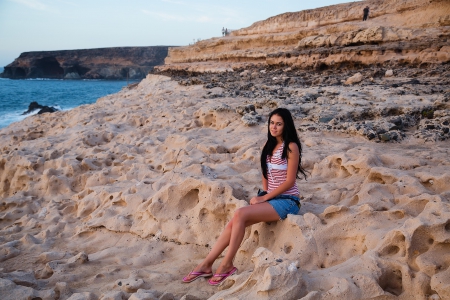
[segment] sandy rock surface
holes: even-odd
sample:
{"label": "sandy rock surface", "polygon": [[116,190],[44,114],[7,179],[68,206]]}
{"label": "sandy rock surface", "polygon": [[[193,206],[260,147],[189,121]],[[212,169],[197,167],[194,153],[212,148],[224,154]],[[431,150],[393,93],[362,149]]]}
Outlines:
{"label": "sandy rock surface", "polygon": [[[262,65],[287,65],[305,69],[313,67],[319,69],[344,67],[350,65],[378,65],[396,62],[400,64],[448,63],[450,59],[450,2],[446,0],[418,0],[410,1],[388,0],[367,0],[346,3],[309,10],[281,14],[255,23],[248,27],[231,32],[229,36],[213,38],[197,42],[193,45],[181,47],[171,48],[163,66],[155,67],[160,70],[175,69],[188,71],[209,72],[221,72],[232,69],[233,66],[254,63]],[[365,6],[370,6],[369,21],[362,22],[362,11]]]}
{"label": "sandy rock surface", "polygon": [[[203,41],[190,46],[171,49],[165,64],[138,84],[73,110],[32,116],[0,130],[0,294],[2,299],[120,300],[151,299],[296,299],[311,300],[352,299],[416,299],[437,300],[450,298],[450,68],[450,5],[448,1],[425,1],[371,0],[276,16],[234,32],[230,36]],[[239,271],[218,287],[209,286],[204,278],[185,285],[181,280],[205,256],[236,209],[245,206],[261,186],[259,163],[260,152],[267,135],[267,115],[278,106],[292,110],[303,147],[303,161],[309,179],[297,181],[302,196],[300,213],[278,222],[257,224],[248,228],[234,263]],[[367,3],[372,7],[368,23],[360,21],[362,9]]]}
{"label": "sandy rock surface", "polygon": [[[11,291],[9,299],[18,299],[17,294],[46,299],[179,299],[252,299],[257,297],[263,299],[394,299],[447,299],[450,285],[449,277],[450,199],[449,139],[426,141],[407,132],[401,141],[374,141],[360,135],[334,131],[301,131],[304,111],[293,109],[303,145],[305,166],[310,173],[308,180],[297,180],[303,197],[301,212],[277,223],[255,225],[249,228],[235,261],[239,271],[218,288],[209,286],[204,278],[189,284],[181,284],[181,278],[193,268],[207,252],[236,208],[245,206],[260,186],[259,155],[265,138],[267,115],[275,106],[296,107],[279,94],[269,102],[242,96],[227,96],[227,89],[176,81],[164,76],[150,75],[138,85],[98,100],[96,104],[83,106],[69,111],[34,116],[1,130],[1,224],[0,289]],[[341,94],[341,101],[353,101],[354,86],[343,85],[324,90]],[[385,98],[380,87],[359,84],[359,93]],[[256,123],[250,124],[242,118],[252,114]],[[425,103],[436,95],[423,95]],[[296,93],[294,99],[304,99]]]}

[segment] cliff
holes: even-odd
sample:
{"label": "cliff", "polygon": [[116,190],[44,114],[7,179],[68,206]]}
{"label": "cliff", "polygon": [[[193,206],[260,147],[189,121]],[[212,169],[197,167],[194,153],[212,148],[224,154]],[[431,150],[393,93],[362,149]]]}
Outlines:
{"label": "cliff", "polygon": [[[379,1],[372,0],[340,4],[311,10],[286,13],[255,23],[249,27],[234,31],[229,36],[197,42],[195,45],[169,49],[169,53],[164,66],[156,68],[160,70],[184,69],[194,71],[221,71],[230,70],[231,63],[235,69],[238,65],[252,64],[265,65],[286,65],[301,68],[337,68],[349,65],[366,65],[392,63],[419,65],[423,63],[445,63],[450,61],[450,2],[441,0],[419,0],[409,1],[389,0]],[[365,6],[370,6],[369,21],[362,22],[362,11]]]}
{"label": "cliff", "polygon": [[48,51],[26,52],[22,53],[14,62],[6,66],[1,76],[5,78],[17,79],[32,78],[53,78],[76,79],[123,79],[127,78],[134,79],[139,79],[144,78],[149,71],[153,69],[154,66],[163,64],[168,52],[168,46],[151,46],[149,47],[123,47],[54,51]]}

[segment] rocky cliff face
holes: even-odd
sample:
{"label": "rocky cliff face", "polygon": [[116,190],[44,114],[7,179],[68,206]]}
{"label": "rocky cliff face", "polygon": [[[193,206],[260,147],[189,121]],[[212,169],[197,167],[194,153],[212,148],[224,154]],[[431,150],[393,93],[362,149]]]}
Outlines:
{"label": "rocky cliff face", "polygon": [[[342,4],[315,9],[283,14],[255,23],[249,27],[234,31],[229,36],[202,41],[190,46],[169,49],[169,53],[164,66],[157,68],[163,70],[172,69],[182,69],[194,71],[223,71],[247,64],[278,65],[286,65],[301,68],[338,68],[344,65],[401,64],[446,63],[450,61],[450,1],[440,0],[417,0],[409,1],[389,0],[379,1],[372,0]],[[369,21],[362,21],[363,9],[366,5],[370,7]]]}
{"label": "rocky cliff face", "polygon": [[168,52],[168,46],[153,46],[149,47],[124,47],[55,51],[24,52],[12,63],[5,67],[1,77],[14,79],[33,78],[53,78],[76,79],[126,79],[124,78],[137,79],[144,78],[147,74],[154,66],[163,64]]}

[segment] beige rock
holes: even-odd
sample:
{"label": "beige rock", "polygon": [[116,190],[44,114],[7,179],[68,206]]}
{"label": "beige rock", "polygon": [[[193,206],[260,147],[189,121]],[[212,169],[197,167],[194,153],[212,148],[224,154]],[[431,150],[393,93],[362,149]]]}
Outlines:
{"label": "beige rock", "polygon": [[241,77],[248,76],[250,72],[247,70],[246,70],[240,73],[240,75]]}
{"label": "beige rock", "polygon": [[179,299],[182,300],[198,300],[201,298],[194,297],[196,296],[188,295],[185,295]]}
{"label": "beige rock", "polygon": [[165,293],[159,297],[159,300],[174,300],[175,298],[173,294],[171,293],[167,292]]}
{"label": "beige rock", "polygon": [[144,282],[142,279],[138,278],[130,278],[128,279],[120,279],[115,282],[115,286],[116,286],[122,289],[126,292],[132,293],[143,287],[144,283]]}
{"label": "beige rock", "polygon": [[[277,263],[272,252],[264,248],[258,248],[253,255],[252,260],[255,265],[253,272],[227,278],[223,285],[222,290],[209,299],[227,299],[234,297],[241,299],[294,299],[300,292],[303,285],[301,271],[289,267],[291,262],[287,261]],[[257,284],[250,290],[243,287],[255,284]]]}
{"label": "beige rock", "polygon": [[346,85],[349,85],[361,82],[363,79],[363,77],[361,73],[357,73],[352,76],[353,77],[348,78],[345,82]]}
{"label": "beige rock", "polygon": [[[153,75],[145,79],[135,88],[99,99],[95,104],[61,113],[57,122],[45,116],[34,116],[12,127],[2,129],[0,139],[6,145],[14,131],[36,126],[47,134],[37,140],[21,141],[20,149],[36,149],[28,154],[12,152],[14,146],[4,146],[0,162],[5,174],[16,174],[39,154],[47,158],[49,141],[61,135],[58,122],[64,122],[64,141],[52,142],[51,151],[66,154],[45,161],[42,166],[28,171],[28,176],[33,179],[34,197],[23,197],[22,184],[0,189],[5,209],[2,213],[4,219],[16,217],[16,228],[2,230],[2,238],[12,237],[2,243],[2,249],[16,249],[20,259],[36,261],[36,278],[44,280],[64,298],[88,291],[98,297],[117,290],[111,297],[119,297],[119,292],[148,297],[148,288],[163,292],[200,298],[256,297],[288,299],[303,295],[311,298],[350,299],[390,298],[390,294],[405,297],[413,295],[425,296],[431,288],[439,295],[445,294],[448,281],[444,271],[438,268],[450,261],[445,246],[449,225],[447,150],[449,141],[419,146],[413,141],[389,144],[378,144],[351,136],[302,132],[304,159],[311,173],[308,181],[298,180],[303,199],[300,215],[292,215],[280,222],[256,224],[248,228],[235,262],[239,272],[226,280],[218,290],[200,279],[188,285],[180,281],[205,255],[236,209],[245,205],[260,186],[259,155],[267,129],[265,117],[277,102],[271,100],[254,102],[255,111],[263,118],[257,125],[249,127],[242,124],[237,108],[245,105],[241,98],[202,98],[208,91],[201,86],[182,86],[166,77]],[[397,106],[407,110],[409,101],[371,85],[367,87],[342,86],[321,88],[322,94],[305,88],[299,95],[316,107],[334,102],[342,109],[346,107],[363,108],[371,101],[377,104],[398,101]],[[57,187],[40,178],[45,171],[69,184],[71,190],[59,195]],[[80,130],[110,139],[99,139],[96,147],[87,142]],[[20,263],[15,256],[1,262],[5,269]],[[93,124],[88,123],[81,128],[79,124],[89,119],[92,110],[100,114]],[[18,214],[17,207],[35,211],[26,215]],[[44,206],[47,212],[44,218],[37,217]],[[419,102],[429,106],[431,96]],[[296,126],[308,121],[298,118]],[[61,243],[54,246],[55,235]],[[306,102],[300,112],[308,110]],[[437,112],[444,119],[446,112]],[[195,284],[202,284],[202,289],[195,288]],[[31,296],[36,291],[26,289]]]}
{"label": "beige rock", "polygon": [[[214,38],[202,41],[192,46],[170,48],[164,66],[157,66],[161,70],[195,70],[199,72],[223,72],[233,68],[229,63],[233,62],[234,67],[241,66],[245,67],[250,64],[271,65],[283,64],[300,68],[308,68],[320,63],[329,66],[350,63],[359,63],[365,65],[391,63],[396,61],[414,63],[440,63],[450,61],[450,55],[446,45],[437,36],[448,36],[448,29],[443,24],[448,21],[450,5],[447,1],[430,2],[425,0],[409,1],[390,0],[381,2],[371,1],[364,4],[358,3],[346,3],[313,10],[281,14],[263,21],[257,22],[248,27],[237,30],[225,38]],[[363,5],[369,5],[371,9],[371,22],[360,22]],[[322,50],[319,56],[304,49],[336,47],[331,51]],[[429,47],[433,44],[439,46]],[[396,42],[402,41],[401,45]]]}
{"label": "beige rock", "polygon": [[99,300],[123,300],[128,299],[126,295],[121,291],[111,291],[106,293],[101,296],[100,296]]}
{"label": "beige rock", "polygon": [[0,273],[0,275],[3,279],[7,279],[12,281],[13,282],[18,285],[30,287],[35,288],[37,287],[37,282],[35,277],[33,273],[19,270],[20,271],[16,271],[8,273]]}
{"label": "beige rock", "polygon": [[140,290],[136,293],[133,293],[128,300],[157,300],[159,299],[155,293],[150,291]]}
{"label": "beige rock", "polygon": [[431,287],[436,291],[438,296],[442,299],[446,299],[446,298],[450,297],[450,283],[448,282],[449,274],[449,269],[448,269],[435,274],[431,279]]}
{"label": "beige rock", "polygon": [[[157,299],[161,297],[189,299],[441,299],[448,298],[450,256],[447,245],[450,231],[449,140],[438,141],[414,136],[408,132],[438,125],[448,129],[449,113],[448,88],[432,84],[442,79],[425,67],[406,79],[394,64],[434,64],[444,71],[449,59],[448,30],[449,1],[378,1],[354,2],[303,12],[283,14],[234,32],[227,39],[217,38],[198,42],[195,46],[173,48],[162,70],[213,73],[208,75],[224,87],[205,89],[199,76],[180,84],[166,76],[150,75],[134,87],[99,99],[96,103],[53,114],[31,116],[0,131],[0,294],[7,290],[9,298],[76,299]],[[288,107],[294,114],[303,149],[302,163],[309,172],[307,181],[298,179],[302,206],[299,215],[290,215],[283,221],[255,224],[248,227],[234,263],[239,270],[218,288],[209,286],[204,278],[188,284],[180,282],[207,254],[236,209],[246,206],[261,186],[260,153],[267,135],[267,114],[276,107]],[[366,68],[356,77],[373,76],[373,81],[340,85],[341,74],[333,68],[361,65],[394,68],[396,77],[382,78],[381,67]],[[230,93],[224,78],[231,74],[241,83],[255,78],[252,98]],[[364,137],[405,125],[405,138],[392,142],[375,142]],[[360,22],[361,8],[367,3],[373,12],[369,23]],[[241,70],[251,70],[251,77],[239,77]],[[321,72],[310,78],[312,68]],[[41,290],[19,284],[33,285],[37,283]],[[415,124],[409,117],[423,118]],[[305,82],[299,87],[295,87],[296,80]],[[416,85],[426,79],[428,85]],[[221,256],[212,269],[217,269]]]}
{"label": "beige rock", "polygon": [[0,295],[2,295],[2,299],[6,300],[27,299],[40,298],[44,300],[50,300],[55,298],[55,294],[53,290],[36,290],[32,288],[20,285],[17,285],[13,282],[7,279],[0,278]]}
{"label": "beige rock", "polygon": [[61,299],[65,299],[69,298],[72,294],[72,293],[67,283],[65,282],[57,282],[55,285],[55,292],[59,294],[59,298]]}
{"label": "beige rock", "polygon": [[81,252],[75,256],[72,257],[68,259],[67,263],[70,264],[83,264],[89,261],[87,253]]}
{"label": "beige rock", "polygon": [[85,292],[81,293],[75,293],[70,296],[67,300],[95,300],[98,298],[92,293],[88,292]]}
{"label": "beige rock", "polygon": [[44,263],[54,260],[58,260],[63,258],[68,254],[65,252],[45,252],[41,254],[40,253],[39,260]]}

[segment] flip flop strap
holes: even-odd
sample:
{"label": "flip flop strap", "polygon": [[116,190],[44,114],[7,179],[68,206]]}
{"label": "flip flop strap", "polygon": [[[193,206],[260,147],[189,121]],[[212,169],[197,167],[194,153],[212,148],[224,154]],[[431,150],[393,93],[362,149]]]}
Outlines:
{"label": "flip flop strap", "polygon": [[231,271],[227,273],[217,274],[213,275],[213,277],[223,277],[228,276],[232,273],[236,271],[233,269]]}
{"label": "flip flop strap", "polygon": [[203,272],[190,272],[189,275],[200,275],[207,274],[209,273]]}

